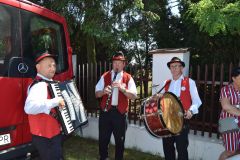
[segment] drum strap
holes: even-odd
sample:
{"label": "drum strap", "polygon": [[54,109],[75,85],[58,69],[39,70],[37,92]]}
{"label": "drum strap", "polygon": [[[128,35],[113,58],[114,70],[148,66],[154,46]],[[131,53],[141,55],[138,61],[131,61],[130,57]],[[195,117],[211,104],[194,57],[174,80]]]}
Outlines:
{"label": "drum strap", "polygon": [[171,81],[172,80],[168,80],[165,84],[157,93],[158,95],[165,87],[169,86],[169,85]]}

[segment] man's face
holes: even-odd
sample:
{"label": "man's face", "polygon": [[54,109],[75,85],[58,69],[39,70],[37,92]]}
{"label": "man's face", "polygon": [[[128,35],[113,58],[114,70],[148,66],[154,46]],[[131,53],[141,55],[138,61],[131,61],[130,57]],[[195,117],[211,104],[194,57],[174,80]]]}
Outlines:
{"label": "man's face", "polygon": [[233,83],[235,87],[239,90],[240,90],[240,75],[236,76],[238,77],[232,77]]}
{"label": "man's face", "polygon": [[183,71],[183,65],[182,67],[181,63],[175,62],[177,63],[171,63],[170,66],[170,70],[173,77],[177,77],[181,75],[182,75]]}
{"label": "man's face", "polygon": [[43,59],[36,65],[37,71],[37,72],[49,79],[52,79],[54,77],[56,70],[56,65],[55,60],[51,57],[47,57]]}
{"label": "man's face", "polygon": [[125,62],[123,61],[118,60],[114,60],[113,63],[113,69],[116,73],[116,70],[118,72],[122,71],[125,66]]}

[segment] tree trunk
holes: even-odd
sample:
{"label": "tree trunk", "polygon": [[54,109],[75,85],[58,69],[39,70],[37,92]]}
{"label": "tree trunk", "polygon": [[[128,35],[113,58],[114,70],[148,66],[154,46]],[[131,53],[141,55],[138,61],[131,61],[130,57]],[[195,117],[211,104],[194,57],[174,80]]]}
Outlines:
{"label": "tree trunk", "polygon": [[94,38],[90,35],[87,35],[86,39],[87,47],[87,62],[90,63],[96,63],[96,53],[95,46],[95,42]]}

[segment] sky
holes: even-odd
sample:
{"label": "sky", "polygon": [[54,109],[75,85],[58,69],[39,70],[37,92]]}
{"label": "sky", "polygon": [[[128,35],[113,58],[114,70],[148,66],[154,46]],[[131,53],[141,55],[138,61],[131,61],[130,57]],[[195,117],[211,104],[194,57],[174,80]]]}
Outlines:
{"label": "sky", "polygon": [[176,0],[169,0],[169,7],[170,7],[173,14],[178,15],[179,15],[179,13],[178,6],[177,6],[179,2]]}

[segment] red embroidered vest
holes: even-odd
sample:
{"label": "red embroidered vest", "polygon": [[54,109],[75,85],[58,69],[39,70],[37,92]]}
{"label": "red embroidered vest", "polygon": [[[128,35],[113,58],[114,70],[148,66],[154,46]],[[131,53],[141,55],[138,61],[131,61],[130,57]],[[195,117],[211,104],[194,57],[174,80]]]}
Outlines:
{"label": "red embroidered vest", "polygon": [[[189,110],[190,107],[192,103],[191,98],[190,92],[189,79],[188,77],[184,77],[184,78],[181,83],[181,85],[180,100],[182,104],[185,111]],[[167,92],[169,88],[171,80],[167,80],[166,82],[165,91]]]}
{"label": "red embroidered vest", "polygon": [[[124,113],[128,112],[128,98],[120,91],[119,90],[118,101],[118,111],[123,114]],[[111,85],[111,72],[106,72],[103,74],[104,80],[104,87],[109,86],[107,85]],[[125,72],[123,72],[123,75],[121,83],[125,83],[126,84],[126,88],[128,88],[128,83],[131,77],[131,75]],[[109,95],[104,95],[102,98],[100,106],[102,110],[106,107],[106,103],[108,96]],[[111,104],[112,98],[110,98],[110,100],[108,104],[107,109],[108,111],[111,107]]]}
{"label": "red embroidered vest", "polygon": [[[59,134],[60,134],[60,127],[61,127],[58,121],[50,115],[43,113],[42,113],[34,115],[30,114],[28,116],[30,128],[31,133],[34,135],[40,136],[48,138],[51,138]],[[50,93],[48,90],[48,97],[46,98],[50,99],[51,98]],[[56,112],[55,109],[52,109],[51,112]],[[47,83],[46,84],[47,86]]]}

